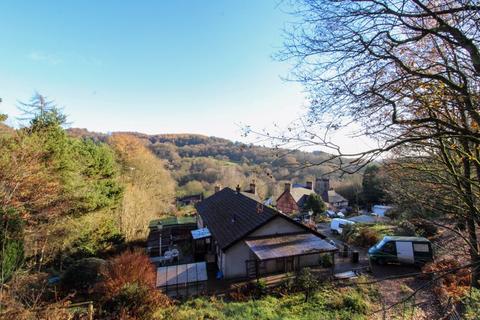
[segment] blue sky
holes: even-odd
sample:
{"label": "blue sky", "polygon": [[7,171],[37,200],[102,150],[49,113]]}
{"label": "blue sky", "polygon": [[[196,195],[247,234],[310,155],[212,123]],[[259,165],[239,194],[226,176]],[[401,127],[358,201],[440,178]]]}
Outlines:
{"label": "blue sky", "polygon": [[283,126],[304,112],[305,96],[300,85],[280,79],[287,75],[290,65],[270,58],[282,46],[282,28],[294,19],[277,6],[280,0],[218,0],[200,1],[172,0],[116,1],[112,0],[56,1],[6,1],[0,2],[0,37],[2,49],[0,53],[0,96],[3,100],[0,111],[8,113],[14,123],[17,101],[27,101],[36,90],[49,97],[65,108],[72,126],[97,131],[136,131],[148,133],[197,133],[241,140],[239,125],[251,125],[257,128],[268,128],[275,122]]}

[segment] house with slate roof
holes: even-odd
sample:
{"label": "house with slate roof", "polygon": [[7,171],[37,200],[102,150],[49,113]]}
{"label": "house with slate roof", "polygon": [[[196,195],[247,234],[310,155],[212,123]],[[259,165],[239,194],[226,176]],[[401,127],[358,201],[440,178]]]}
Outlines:
{"label": "house with slate roof", "polygon": [[314,193],[312,182],[308,181],[305,186],[297,184],[292,188],[290,183],[285,183],[284,192],[277,198],[276,203],[276,208],[283,213],[288,214],[292,214],[301,212],[309,196]]}
{"label": "house with slate roof", "polygon": [[197,213],[197,228],[208,228],[210,237],[211,249],[215,256],[215,261],[221,274],[225,278],[236,278],[257,277],[265,274],[291,272],[306,266],[318,265],[322,254],[331,254],[333,260],[333,253],[338,249],[325,240],[325,236],[292,219],[286,215],[270,207],[265,206],[260,202],[242,193],[239,189],[223,188],[196,205]]}
{"label": "house with slate roof", "polygon": [[328,205],[329,210],[340,210],[348,206],[348,200],[339,194],[332,188],[330,186],[330,182],[328,178],[317,178],[315,184],[315,192],[322,196],[323,201]]}
{"label": "house with slate roof", "polygon": [[290,183],[285,183],[284,191],[277,199],[275,203],[277,209],[283,213],[288,214],[301,213],[309,196],[314,193],[319,194],[330,210],[340,210],[348,206],[348,200],[347,200],[330,187],[329,178],[317,178],[315,182],[315,188],[311,181],[307,181],[305,185],[295,184],[292,187]]}

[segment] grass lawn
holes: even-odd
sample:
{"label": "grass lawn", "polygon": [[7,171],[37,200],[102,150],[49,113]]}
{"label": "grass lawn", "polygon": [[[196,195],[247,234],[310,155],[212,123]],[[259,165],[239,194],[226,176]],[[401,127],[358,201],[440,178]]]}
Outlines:
{"label": "grass lawn", "polygon": [[308,302],[304,302],[304,293],[295,293],[281,297],[267,296],[257,300],[250,300],[243,302],[228,302],[214,297],[210,298],[196,298],[167,309],[160,310],[156,315],[156,319],[173,319],[177,320],[204,319],[235,319],[242,320],[293,319],[339,319],[352,320],[369,319],[368,313],[376,309],[375,302],[378,294],[375,288],[336,288],[324,286],[313,295]]}

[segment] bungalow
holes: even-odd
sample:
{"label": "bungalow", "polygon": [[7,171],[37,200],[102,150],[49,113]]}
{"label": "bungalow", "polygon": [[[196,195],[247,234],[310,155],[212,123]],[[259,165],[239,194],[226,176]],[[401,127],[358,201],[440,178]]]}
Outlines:
{"label": "bungalow", "polygon": [[229,188],[224,188],[196,205],[198,215],[197,224],[198,228],[208,228],[207,234],[210,238],[210,249],[215,255],[215,261],[221,274],[225,278],[234,278],[257,277],[264,274],[287,272],[294,271],[306,266],[318,265],[322,254],[332,254],[338,249],[325,240],[325,236],[315,231],[279,212],[245,195],[238,188],[236,191]]}

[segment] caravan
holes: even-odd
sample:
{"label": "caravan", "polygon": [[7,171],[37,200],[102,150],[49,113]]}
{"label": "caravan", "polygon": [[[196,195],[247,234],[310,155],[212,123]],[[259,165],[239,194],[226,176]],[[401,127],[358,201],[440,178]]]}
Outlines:
{"label": "caravan", "polygon": [[354,223],[354,222],[344,219],[339,218],[335,218],[331,220],[330,228],[332,233],[341,234],[342,234],[343,228],[347,225],[355,224]]}

